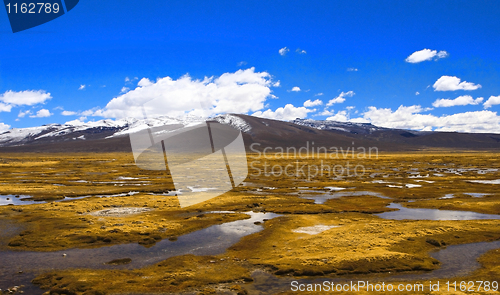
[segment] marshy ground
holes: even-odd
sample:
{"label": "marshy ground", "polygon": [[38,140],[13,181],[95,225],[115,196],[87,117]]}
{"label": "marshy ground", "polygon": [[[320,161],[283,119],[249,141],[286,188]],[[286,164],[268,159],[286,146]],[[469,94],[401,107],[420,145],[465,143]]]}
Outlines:
{"label": "marshy ground", "polygon": [[[255,222],[260,230],[247,234],[218,255],[182,255],[128,270],[129,256],[112,262],[116,267],[109,269],[72,268],[62,262],[59,268],[37,272],[33,282],[49,294],[136,294],[201,293],[254,294],[252,272],[259,270],[290,282],[295,278],[354,278],[367,275],[380,280],[401,273],[425,273],[440,268],[441,262],[431,257],[428,253],[453,245],[500,240],[500,219],[440,220],[439,210],[469,211],[484,214],[500,215],[500,161],[498,153],[477,152],[422,151],[413,153],[384,153],[367,157],[324,154],[301,155],[248,155],[249,175],[244,183],[231,191],[208,201],[184,208],[180,207],[171,178],[165,171],[149,171],[136,168],[131,153],[93,154],[3,154],[0,158],[0,193],[5,204],[15,199],[28,205],[0,205],[0,224],[9,224],[10,231],[2,229],[2,251],[52,252],[80,248],[96,249],[132,243],[148,249],[167,238],[174,243],[180,237],[214,226],[250,218],[248,211],[274,213],[280,216]],[[498,281],[500,277],[500,250],[494,249],[479,257],[481,268],[458,280]],[[384,219],[380,213],[398,210],[387,207],[392,203],[398,203],[409,209],[428,208],[432,214],[417,220]],[[270,293],[293,294],[289,288]]]}

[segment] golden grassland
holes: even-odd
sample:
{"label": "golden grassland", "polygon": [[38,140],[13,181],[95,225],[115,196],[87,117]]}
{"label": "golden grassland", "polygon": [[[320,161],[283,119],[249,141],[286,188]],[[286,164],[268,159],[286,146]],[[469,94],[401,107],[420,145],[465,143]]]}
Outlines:
{"label": "golden grassland", "polygon": [[[0,159],[0,195],[30,195],[35,200],[61,200],[65,197],[94,196],[81,199],[19,206],[0,206],[0,219],[8,219],[24,229],[3,247],[11,250],[52,251],[73,248],[91,248],[124,243],[138,243],[147,248],[163,239],[175,237],[217,224],[247,218],[246,211],[274,212],[283,215],[264,222],[262,231],[246,236],[220,256],[177,256],[151,266],[134,270],[56,270],[38,276],[34,281],[51,294],[73,294],[162,293],[189,291],[211,294],[222,288],[235,294],[245,294],[245,285],[251,281],[251,271],[261,269],[279,276],[294,277],[339,277],[356,274],[415,271],[422,272],[439,268],[439,262],[429,256],[429,251],[437,249],[429,240],[437,240],[442,246],[500,239],[500,220],[451,221],[413,220],[386,220],[372,214],[395,210],[385,207],[392,202],[400,202],[409,208],[428,208],[470,211],[500,215],[500,194],[496,184],[471,183],[470,180],[500,180],[500,168],[498,153],[424,151],[416,153],[390,153],[369,157],[350,156],[331,159],[331,155],[317,155],[306,157],[275,155],[248,155],[249,175],[244,184],[218,197],[190,207],[180,208],[177,197],[161,195],[174,189],[170,177],[165,171],[146,171],[136,167],[129,153],[89,154],[1,154]],[[325,187],[340,187],[350,191],[368,191],[380,193],[392,199],[385,199],[368,195],[348,196],[326,200],[322,205],[301,197],[328,191]],[[466,279],[498,279],[500,275],[498,251],[491,251],[479,259],[483,267]],[[144,213],[117,216],[95,215],[100,210],[125,207],[148,208]],[[296,228],[317,225],[339,226],[314,235],[292,232]],[[340,173],[339,168],[358,166],[358,170]],[[485,197],[477,198],[465,193],[485,193]],[[220,210],[236,213],[205,213]],[[446,194],[453,194],[454,198],[442,199]],[[115,197],[96,196],[122,194]]]}

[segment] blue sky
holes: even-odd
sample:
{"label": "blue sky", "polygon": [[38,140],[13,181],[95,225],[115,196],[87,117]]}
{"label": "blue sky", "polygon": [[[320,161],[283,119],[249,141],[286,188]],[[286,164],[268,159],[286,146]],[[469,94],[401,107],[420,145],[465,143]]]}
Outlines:
{"label": "blue sky", "polygon": [[373,123],[381,126],[422,130],[440,130],[500,133],[500,17],[500,1],[202,1],[101,1],[83,0],[70,12],[50,22],[22,32],[12,33],[5,9],[0,12],[0,130],[79,120],[86,121],[137,115],[138,105],[152,99],[158,102],[152,106],[158,114],[177,115],[191,112],[189,104],[209,96],[207,111],[192,114],[212,115],[229,111],[285,120],[299,117]]}

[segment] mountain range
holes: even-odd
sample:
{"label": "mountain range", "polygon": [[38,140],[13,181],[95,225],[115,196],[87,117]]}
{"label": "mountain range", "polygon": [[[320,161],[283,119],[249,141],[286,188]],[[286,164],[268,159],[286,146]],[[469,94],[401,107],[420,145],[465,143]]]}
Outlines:
{"label": "mountain range", "polygon": [[[209,119],[224,124],[228,124],[241,131],[247,148],[258,149],[262,150],[266,147],[300,147],[310,145],[318,147],[348,147],[352,146],[375,147],[382,151],[405,151],[442,148],[447,149],[484,150],[500,150],[500,134],[419,131],[378,127],[368,123],[357,123],[304,119],[296,119],[288,122],[268,119],[238,114],[228,114]],[[148,128],[153,128],[170,125],[176,129],[190,127],[205,121],[203,118],[189,117],[178,119],[167,117],[158,117],[149,119],[136,119],[132,118],[113,120],[109,119],[85,123],[78,121],[69,122],[64,124],[52,124],[35,127],[10,129],[0,134],[0,152],[110,152],[117,151],[130,152],[131,148],[128,134]]]}

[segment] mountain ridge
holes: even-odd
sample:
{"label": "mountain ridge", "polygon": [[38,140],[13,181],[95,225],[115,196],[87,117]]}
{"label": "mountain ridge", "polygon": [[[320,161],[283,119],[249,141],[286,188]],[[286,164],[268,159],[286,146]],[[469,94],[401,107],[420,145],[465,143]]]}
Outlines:
{"label": "mountain ridge", "polygon": [[[227,114],[208,119],[230,125],[242,132],[247,149],[252,145],[257,148],[284,146],[293,146],[300,147],[313,142],[318,146],[330,146],[345,147],[353,145],[369,147],[376,146],[383,150],[393,151],[418,150],[428,148],[441,148],[487,150],[500,150],[500,134],[484,133],[471,133],[420,131],[380,127],[367,123],[358,123],[305,119],[296,119],[288,122],[237,114]],[[199,117],[188,117],[181,119],[166,117],[157,117],[145,119],[127,119],[93,121],[84,123],[77,120],[63,124],[51,124],[35,127],[10,129],[0,134],[0,151],[7,152],[19,151],[44,152],[88,152],[131,151],[128,134],[147,128],[152,128],[170,125],[175,129],[193,126],[206,120]]]}

